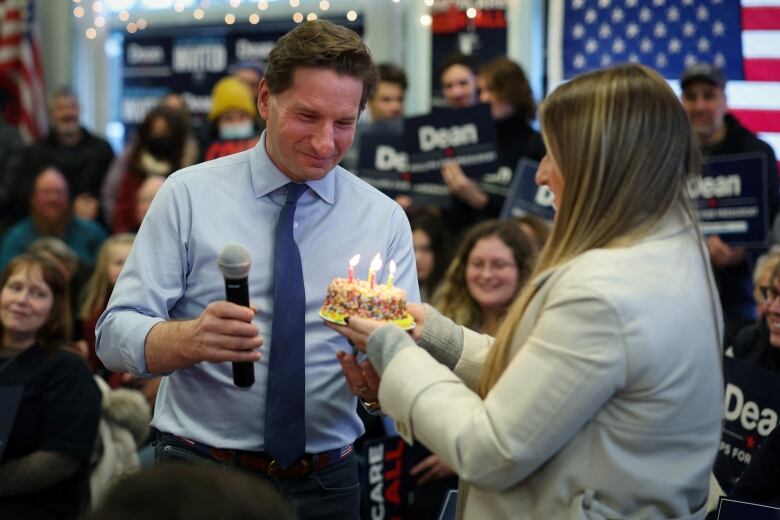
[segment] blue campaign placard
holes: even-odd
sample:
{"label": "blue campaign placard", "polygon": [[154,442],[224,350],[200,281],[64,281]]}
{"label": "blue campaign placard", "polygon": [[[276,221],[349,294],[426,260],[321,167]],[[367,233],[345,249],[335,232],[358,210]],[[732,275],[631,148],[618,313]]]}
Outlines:
{"label": "blue campaign placard", "polygon": [[780,520],[780,508],[757,504],[739,501],[723,498],[719,505],[717,519],[722,520]]}
{"label": "blue campaign placard", "polygon": [[411,176],[409,172],[408,155],[404,149],[404,138],[400,132],[391,132],[363,131],[360,136],[357,175],[393,199],[396,195],[411,195]]}
{"label": "blue campaign placard", "polygon": [[552,221],[555,215],[555,209],[553,205],[554,197],[547,187],[540,187],[536,185],[535,176],[539,163],[528,159],[523,159],[518,162],[500,217],[504,219],[530,214]]}
{"label": "blue campaign placard", "polygon": [[749,153],[735,155],[711,157],[706,158],[701,177],[689,182],[689,193],[698,208],[702,232],[706,235],[717,235],[725,242],[731,245],[749,248],[765,248],[769,225],[767,167],[766,158],[763,153]]}
{"label": "blue campaign placard", "polygon": [[444,500],[441,511],[439,515],[438,520],[455,520],[456,516],[458,491],[454,489],[449,490]]}
{"label": "blue campaign placard", "polygon": [[452,160],[458,162],[465,175],[479,182],[486,175],[495,174],[499,167],[495,128],[488,105],[479,105],[474,107],[458,109],[438,109],[426,115],[404,119],[405,148],[409,156],[409,169],[411,176],[413,196],[416,204],[427,205],[450,206],[450,193],[441,174],[441,168],[445,161]]}
{"label": "blue campaign placard", "polygon": [[780,376],[756,366],[750,365],[741,360],[726,356],[723,359],[723,368],[725,388],[724,397],[724,417],[722,437],[713,472],[722,488],[728,493],[752,459],[753,454],[777,425],[780,408]]}
{"label": "blue campaign placard", "polygon": [[0,460],[2,459],[16,416],[22,398],[24,386],[20,385],[13,385],[9,386],[0,386]]}

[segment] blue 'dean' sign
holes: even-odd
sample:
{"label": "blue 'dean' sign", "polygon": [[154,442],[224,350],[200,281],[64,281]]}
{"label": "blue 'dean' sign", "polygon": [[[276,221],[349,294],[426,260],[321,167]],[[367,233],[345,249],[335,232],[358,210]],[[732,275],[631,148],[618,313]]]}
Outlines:
{"label": "blue 'dean' sign", "polygon": [[535,215],[547,220],[552,221],[555,215],[555,210],[553,205],[554,199],[552,192],[545,186],[540,187],[536,185],[535,176],[539,163],[526,159],[521,159],[517,165],[514,176],[501,213],[501,219],[511,218],[528,214]]}
{"label": "blue 'dean' sign", "polygon": [[358,176],[393,199],[398,195],[410,195],[411,187],[410,175],[408,171],[408,155],[404,150],[403,136],[399,134],[388,133],[367,133],[361,137],[360,142],[358,169]]}
{"label": "blue 'dean' sign", "polygon": [[713,472],[724,491],[730,492],[737,479],[750,463],[754,454],[777,425],[780,411],[780,376],[756,366],[750,365],[742,360],[724,356],[723,361],[723,371],[725,387],[724,396],[724,412],[723,433]]}
{"label": "blue 'dean' sign", "polygon": [[706,235],[717,235],[725,242],[731,245],[752,248],[766,248],[766,237],[769,224],[767,169],[766,158],[763,153],[742,154],[707,158],[701,177],[693,180],[689,184],[689,193],[698,208],[702,232]]}
{"label": "blue 'dean' sign", "polygon": [[450,191],[443,180],[441,169],[446,160],[454,160],[459,164],[465,175],[479,182],[484,176],[496,173],[499,167],[494,124],[487,105],[479,105],[474,107],[458,109],[438,109],[427,115],[404,119],[405,148],[408,153],[414,201],[420,205],[433,205],[447,208],[451,202]]}

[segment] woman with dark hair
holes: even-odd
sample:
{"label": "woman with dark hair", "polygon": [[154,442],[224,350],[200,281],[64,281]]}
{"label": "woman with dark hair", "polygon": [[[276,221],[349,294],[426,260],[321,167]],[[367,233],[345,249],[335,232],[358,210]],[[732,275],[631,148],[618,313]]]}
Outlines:
{"label": "woman with dark hair", "polygon": [[129,150],[126,169],[118,187],[114,208],[113,233],[136,232],[140,224],[137,219],[136,210],[137,193],[146,179],[151,176],[159,176],[166,177],[184,166],[183,159],[189,133],[181,114],[171,108],[160,106],[153,109],[148,113],[139,127],[134,140]]}
{"label": "woman with dark hair", "polygon": [[11,260],[0,280],[0,392],[0,510],[5,518],[74,518],[85,508],[88,496],[88,467],[100,416],[101,395],[84,361],[67,347],[71,324],[67,284],[60,268],[47,258],[25,253]]}
{"label": "woman with dark hair", "polygon": [[421,300],[427,303],[437,289],[447,267],[449,255],[449,238],[447,229],[439,217],[423,212],[416,215],[411,219],[411,223],[418,281],[420,288]]}

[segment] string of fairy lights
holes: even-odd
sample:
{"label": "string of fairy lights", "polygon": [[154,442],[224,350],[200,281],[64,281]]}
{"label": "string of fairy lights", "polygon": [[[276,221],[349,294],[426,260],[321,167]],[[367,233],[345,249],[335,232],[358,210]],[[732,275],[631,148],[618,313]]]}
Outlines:
{"label": "string of fairy lights", "polygon": [[[102,29],[123,27],[130,34],[145,30],[150,25],[148,20],[138,13],[149,13],[151,9],[172,9],[175,13],[190,17],[196,21],[211,21],[207,15],[210,8],[223,12],[227,6],[235,10],[243,7],[240,20],[238,14],[231,12],[224,13],[224,24],[229,25],[245,21],[253,25],[259,25],[270,5],[269,0],[231,0],[214,5],[215,0],[72,0],[73,7],[72,14],[86,26],[84,33],[87,39],[95,39]],[[278,0],[279,3],[287,2],[293,11],[292,20],[298,23],[308,20],[314,20],[328,12],[331,7],[330,0],[320,0],[316,7],[306,12],[301,6],[301,0]],[[426,12],[420,16],[419,23],[423,26],[431,26],[433,17]],[[357,11],[350,9],[345,14],[346,21],[355,22],[359,16]],[[475,18],[478,13],[477,7],[469,7],[465,14],[470,18]],[[433,7],[435,0],[423,0],[424,6]],[[395,4],[399,4],[402,0],[391,0]],[[254,5],[248,14],[246,7]]]}

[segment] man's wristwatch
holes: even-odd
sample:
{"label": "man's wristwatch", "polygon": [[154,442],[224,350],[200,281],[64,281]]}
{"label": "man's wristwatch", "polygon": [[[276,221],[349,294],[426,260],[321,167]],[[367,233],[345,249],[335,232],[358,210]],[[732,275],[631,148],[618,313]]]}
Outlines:
{"label": "man's wristwatch", "polygon": [[369,413],[375,415],[381,415],[381,406],[378,400],[373,400],[367,401],[360,398],[360,401],[364,409]]}

